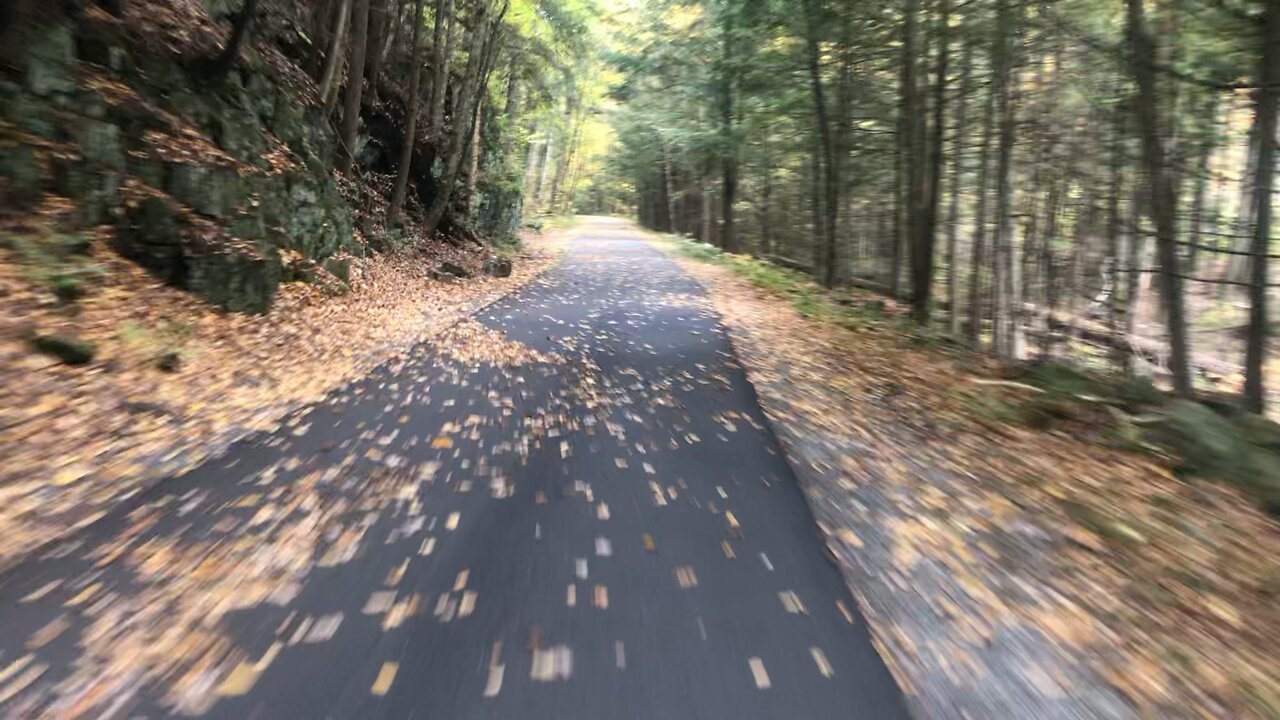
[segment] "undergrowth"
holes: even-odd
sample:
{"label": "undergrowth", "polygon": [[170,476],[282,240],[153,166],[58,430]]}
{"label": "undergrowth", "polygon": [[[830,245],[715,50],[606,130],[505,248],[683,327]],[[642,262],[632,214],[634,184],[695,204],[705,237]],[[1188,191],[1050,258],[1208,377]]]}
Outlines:
{"label": "undergrowth", "polygon": [[[1280,514],[1280,425],[1222,402],[1213,404],[1174,400],[1155,387],[1147,377],[1120,378],[1087,372],[1061,362],[1036,362],[1010,368],[1004,379],[955,391],[971,416],[984,422],[1066,432],[1087,441],[1127,450],[1162,455],[1184,478],[1205,477],[1229,483],[1246,491],[1270,512]],[[946,338],[914,327],[907,318],[886,312],[884,304],[855,294],[843,301],[802,273],[747,256],[725,253],[714,246],[667,234],[663,237],[680,256],[724,266],[762,289],[787,299],[803,317],[856,330],[875,323],[905,334],[911,344],[924,349],[941,346]]]}

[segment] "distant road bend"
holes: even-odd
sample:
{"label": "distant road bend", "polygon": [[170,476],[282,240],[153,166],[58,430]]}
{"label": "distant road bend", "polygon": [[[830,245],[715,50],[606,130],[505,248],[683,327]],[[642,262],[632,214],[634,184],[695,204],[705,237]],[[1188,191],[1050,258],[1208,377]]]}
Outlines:
{"label": "distant road bend", "polygon": [[875,651],[837,570],[828,560],[804,499],[700,286],[620,221],[597,220],[572,244],[564,263],[440,341],[429,343],[291,418],[279,432],[237,444],[227,454],[163,485],[43,556],[31,559],[0,577],[0,716],[12,717],[107,717],[519,719],[688,718],[906,718],[901,692]]}

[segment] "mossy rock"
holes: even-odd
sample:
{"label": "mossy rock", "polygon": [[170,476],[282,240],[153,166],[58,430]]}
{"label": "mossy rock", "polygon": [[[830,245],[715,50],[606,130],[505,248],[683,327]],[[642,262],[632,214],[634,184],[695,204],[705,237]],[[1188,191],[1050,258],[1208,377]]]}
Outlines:
{"label": "mossy rock", "polygon": [[187,287],[213,304],[231,312],[264,313],[269,309],[283,274],[281,262],[275,253],[261,253],[247,247],[206,247],[192,252],[187,259],[188,274]]}
{"label": "mossy rock", "polygon": [[351,258],[347,257],[328,257],[323,262],[323,267],[331,274],[344,283],[350,283]]}
{"label": "mossy rock", "polygon": [[80,226],[98,225],[112,218],[113,210],[120,205],[120,173],[109,170],[102,170],[73,159],[60,159],[55,161],[53,169],[53,190],[59,194],[76,200],[76,220]]}
{"label": "mossy rock", "polygon": [[57,134],[59,125],[55,121],[51,106],[45,101],[18,87],[15,92],[5,92],[0,95],[0,115],[13,122],[15,126],[24,131],[42,138],[53,139]]}
{"label": "mossy rock", "polygon": [[72,365],[83,365],[93,361],[96,351],[92,344],[74,337],[58,334],[36,335],[32,340],[32,345],[38,352],[55,357],[65,364]]}
{"label": "mossy rock", "polygon": [[0,147],[0,205],[15,209],[26,209],[39,200],[43,192],[45,180],[45,167],[33,147],[22,144],[11,144],[7,140]]}
{"label": "mossy rock", "polygon": [[1074,367],[1058,362],[1036,362],[1027,369],[1027,379],[1033,384],[1049,393],[1064,396],[1101,396],[1106,394],[1106,388],[1098,379]]}
{"label": "mossy rock", "polygon": [[129,208],[114,238],[114,244],[121,254],[150,270],[167,282],[182,285],[185,275],[184,254],[180,232],[181,224],[177,209],[172,202],[156,195],[143,199],[135,205]]}
{"label": "mossy rock", "polygon": [[46,96],[73,92],[76,87],[74,76],[76,62],[75,43],[71,25],[66,22],[31,28],[24,40],[26,45],[24,54],[26,87],[35,95]]}
{"label": "mossy rock", "polygon": [[120,135],[120,128],[113,123],[81,117],[73,126],[73,132],[80,149],[83,161],[95,169],[120,171],[126,167],[125,150]]}
{"label": "mossy rock", "polygon": [[212,217],[221,218],[240,202],[240,189],[237,175],[232,171],[205,165],[183,163],[170,165],[165,190],[180,202],[200,214]]}
{"label": "mossy rock", "polygon": [[1256,446],[1273,452],[1280,453],[1280,424],[1253,413],[1240,412],[1233,420],[1248,442]]}
{"label": "mossy rock", "polygon": [[1125,408],[1133,412],[1148,407],[1162,406],[1167,399],[1167,395],[1155,387],[1150,377],[1140,376],[1128,377],[1116,387],[1115,394]]}
{"label": "mossy rock", "polygon": [[1179,472],[1224,480],[1252,492],[1271,512],[1280,512],[1280,455],[1252,442],[1246,433],[1236,423],[1201,404],[1189,401],[1176,401],[1170,405],[1162,419],[1151,427],[1151,436],[1183,460]]}

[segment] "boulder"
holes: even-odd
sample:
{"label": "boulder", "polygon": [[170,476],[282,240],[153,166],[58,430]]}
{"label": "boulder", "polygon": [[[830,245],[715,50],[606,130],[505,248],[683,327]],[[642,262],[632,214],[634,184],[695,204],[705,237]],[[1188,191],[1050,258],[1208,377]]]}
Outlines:
{"label": "boulder", "polygon": [[83,365],[91,362],[95,354],[95,349],[93,345],[85,341],[70,336],[58,334],[36,335],[32,341],[34,348],[41,353],[55,357],[65,364],[72,365]]}
{"label": "boulder", "polygon": [[231,312],[265,313],[269,308],[283,274],[282,264],[274,251],[265,253],[246,243],[217,238],[213,241],[202,241],[190,250],[187,258],[188,274],[186,287],[215,305]]}
{"label": "boulder", "polygon": [[76,61],[75,44],[71,24],[60,23],[33,29],[27,39],[25,54],[26,73],[25,84],[30,91],[39,96],[69,93],[75,90],[74,74]]}
{"label": "boulder", "polygon": [[502,278],[509,277],[512,273],[513,267],[512,260],[505,258],[490,258],[485,262],[484,271],[489,276]]}
{"label": "boulder", "polygon": [[443,261],[438,267],[439,274],[447,275],[458,278],[468,278],[472,277],[472,273],[464,267],[448,261]]}

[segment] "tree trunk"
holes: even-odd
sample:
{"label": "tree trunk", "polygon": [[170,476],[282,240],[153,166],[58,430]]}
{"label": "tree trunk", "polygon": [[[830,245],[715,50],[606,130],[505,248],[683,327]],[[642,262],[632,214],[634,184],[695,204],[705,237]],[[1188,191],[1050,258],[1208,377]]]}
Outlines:
{"label": "tree trunk", "polygon": [[1256,201],[1256,218],[1251,246],[1250,303],[1249,327],[1246,346],[1244,398],[1246,409],[1261,414],[1265,405],[1265,388],[1263,374],[1267,341],[1267,306],[1268,258],[1277,125],[1277,100],[1280,81],[1280,7],[1273,1],[1266,3],[1262,57],[1260,73],[1260,87],[1257,91],[1256,121],[1262,138],[1255,185]]}
{"label": "tree trunk", "polygon": [[1127,355],[1121,350],[1122,346],[1118,341],[1119,328],[1118,319],[1120,308],[1120,282],[1122,278],[1120,256],[1120,235],[1121,227],[1120,198],[1123,191],[1123,177],[1122,173],[1124,153],[1125,111],[1117,109],[1112,125],[1111,154],[1109,166],[1110,180],[1108,194],[1108,224],[1107,231],[1109,267],[1103,270],[1110,275],[1110,294],[1107,298],[1107,318],[1109,334],[1112,339],[1113,359],[1123,368]]}
{"label": "tree trunk", "polygon": [[962,175],[963,140],[965,136],[967,107],[972,88],[972,44],[965,42],[961,73],[961,96],[956,100],[954,129],[952,172],[947,224],[947,241],[948,291],[950,336],[957,341],[961,336],[961,311],[957,236],[958,232],[959,200]]}
{"label": "tree trunk", "polygon": [[924,114],[920,106],[917,72],[917,28],[918,0],[907,0],[903,12],[904,18],[901,59],[899,136],[904,179],[902,204],[905,212],[900,219],[902,226],[899,235],[908,254],[912,287],[913,310],[918,289],[920,227],[922,219],[919,212],[925,205],[922,184],[923,180],[922,151],[918,144],[924,138],[922,127]]}
{"label": "tree trunk", "polygon": [[239,49],[249,32],[253,18],[256,13],[258,0],[245,0],[240,12],[236,16],[233,22],[232,32],[223,51],[209,63],[206,73],[207,77],[212,80],[218,80],[225,76],[234,66],[239,54]]}
{"label": "tree trunk", "polygon": [[997,161],[996,190],[996,228],[994,241],[995,267],[994,347],[998,356],[1016,360],[1018,352],[1012,328],[1014,273],[1013,232],[1011,224],[1011,162],[1016,126],[1015,106],[1011,89],[1012,47],[1014,30],[1011,0],[1000,0],[992,63],[995,74],[993,82],[999,105],[1000,127]]}
{"label": "tree trunk", "polygon": [[[371,0],[368,34],[369,38],[369,48],[366,53],[366,75],[369,91],[368,102],[372,107],[378,103],[378,92],[377,83],[384,41],[389,34],[389,27],[391,23],[388,7],[392,0]],[[395,15],[399,15],[398,10]]]}
{"label": "tree trunk", "polygon": [[934,263],[934,253],[937,219],[941,194],[942,165],[944,161],[943,138],[949,44],[948,28],[950,13],[948,0],[939,0],[938,39],[939,44],[934,93],[933,122],[933,136],[930,142],[929,175],[927,179],[927,198],[917,240],[917,246],[913,302],[913,316],[918,325],[927,325],[930,320]]}
{"label": "tree trunk", "polygon": [[405,127],[403,148],[399,162],[397,174],[386,222],[388,227],[397,227],[399,220],[399,215],[405,198],[415,142],[420,88],[422,58],[421,29],[422,24],[423,0],[416,0],[413,22],[412,48],[412,66],[408,102],[405,118]]}
{"label": "tree trunk", "polygon": [[982,272],[986,265],[986,222],[989,190],[990,150],[994,134],[995,88],[991,84],[987,90],[983,112],[983,132],[980,152],[977,188],[978,199],[975,211],[969,279],[969,322],[966,334],[970,346],[977,348],[981,346],[981,334],[984,315]]}
{"label": "tree trunk", "polygon": [[713,244],[714,239],[712,233],[712,229],[714,221],[713,205],[711,193],[708,187],[708,181],[704,178],[701,184],[702,214],[702,234],[701,241],[708,244]]}
{"label": "tree trunk", "polygon": [[673,234],[682,234],[678,222],[677,200],[675,192],[669,147],[666,139],[660,139],[661,144],[663,177],[666,193],[668,222],[670,230]]}
{"label": "tree trunk", "polygon": [[724,3],[722,7],[723,16],[722,59],[720,90],[720,111],[723,148],[722,165],[722,233],[723,246],[727,252],[739,252],[734,224],[734,207],[737,191],[737,153],[734,135],[734,97],[733,56],[734,12],[732,3]]}
{"label": "tree trunk", "polygon": [[443,131],[445,101],[447,90],[452,24],[450,18],[452,7],[452,0],[437,0],[435,24],[433,34],[433,76],[431,90],[431,104],[427,131],[427,135],[435,141]]}
{"label": "tree trunk", "polygon": [[340,173],[348,173],[352,167],[357,144],[363,83],[364,67],[368,39],[367,35],[370,0],[356,0],[351,43],[351,57],[347,75],[347,87],[344,104],[338,162],[337,167]]}
{"label": "tree trunk", "polygon": [[761,238],[761,246],[764,254],[770,254],[774,252],[770,220],[771,204],[773,192],[772,169],[771,162],[766,154],[766,163],[764,169],[761,191],[761,199],[758,210]]}
{"label": "tree trunk", "polygon": [[811,89],[813,97],[821,156],[823,193],[821,248],[822,266],[815,268],[823,285],[829,288],[834,286],[836,274],[835,259],[836,228],[840,174],[832,134],[832,122],[829,116],[821,74],[821,64],[816,12],[811,1],[808,8],[808,61]]}
{"label": "tree trunk", "polygon": [[[1157,231],[1160,273],[1167,327],[1169,335],[1174,389],[1179,396],[1191,397],[1193,390],[1189,361],[1189,351],[1184,312],[1184,300],[1176,241],[1177,220],[1175,191],[1169,175],[1167,158],[1161,140],[1161,118],[1155,73],[1156,55],[1154,45],[1146,30],[1142,0],[1126,0],[1131,66],[1138,88],[1137,117],[1141,132],[1144,163],[1148,176],[1151,215]],[[1274,143],[1274,135],[1267,137],[1266,146]]]}
{"label": "tree trunk", "polygon": [[1216,128],[1216,93],[1210,93],[1207,102],[1207,120],[1210,126],[1209,137],[1198,145],[1198,159],[1195,170],[1193,202],[1190,221],[1190,245],[1187,255],[1187,273],[1194,276],[1199,248],[1202,242],[1203,220],[1205,200],[1209,178],[1209,161],[1214,151]]}
{"label": "tree trunk", "polygon": [[543,150],[543,157],[540,167],[540,173],[533,197],[537,208],[541,211],[548,209],[547,196],[543,191],[549,191],[554,144],[554,138],[549,130]]}
{"label": "tree trunk", "polygon": [[338,84],[337,78],[340,73],[343,57],[343,46],[346,35],[346,28],[351,12],[352,0],[340,0],[339,6],[329,47],[319,85],[319,96],[320,104],[324,107],[326,117],[331,112],[336,101]]}
{"label": "tree trunk", "polygon": [[[1253,226],[1256,216],[1256,189],[1253,184],[1257,176],[1258,160],[1261,150],[1260,133],[1257,123],[1259,119],[1255,113],[1254,121],[1250,128],[1247,147],[1246,167],[1240,182],[1240,194],[1235,225],[1237,238],[1237,242],[1233,244],[1233,249],[1240,253],[1247,251],[1251,246],[1253,234]],[[1229,257],[1227,279],[1233,282],[1242,283],[1248,281],[1248,255],[1236,254]]]}
{"label": "tree trunk", "polygon": [[471,130],[467,144],[467,156],[468,156],[464,199],[467,204],[469,212],[474,213],[476,206],[476,191],[480,166],[480,160],[481,150],[480,146],[484,101],[483,94],[476,106],[475,118],[471,123]]}

